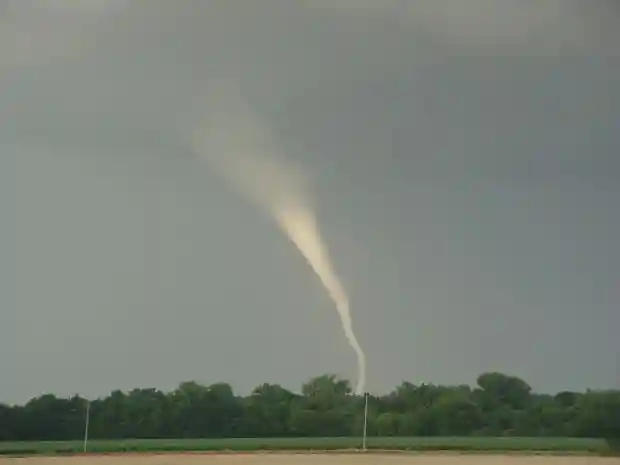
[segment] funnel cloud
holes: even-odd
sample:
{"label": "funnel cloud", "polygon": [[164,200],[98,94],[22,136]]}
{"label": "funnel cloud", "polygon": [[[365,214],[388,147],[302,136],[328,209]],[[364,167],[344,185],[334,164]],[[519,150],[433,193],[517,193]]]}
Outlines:
{"label": "funnel cloud", "polygon": [[300,166],[284,160],[279,153],[268,128],[244,104],[236,104],[236,110],[230,113],[233,119],[206,124],[195,136],[193,142],[195,150],[203,156],[245,196],[269,214],[305,258],[318,277],[336,306],[347,341],[355,352],[357,359],[357,381],[354,393],[359,395],[364,392],[366,381],[366,361],[364,352],[354,332],[348,295],[336,274],[319,229],[311,198],[307,177]]}

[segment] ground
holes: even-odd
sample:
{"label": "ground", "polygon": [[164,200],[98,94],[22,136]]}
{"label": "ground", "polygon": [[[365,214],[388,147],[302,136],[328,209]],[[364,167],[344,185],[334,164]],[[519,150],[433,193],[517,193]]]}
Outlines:
{"label": "ground", "polygon": [[511,455],[469,455],[447,454],[370,454],[366,455],[354,454],[248,454],[244,455],[238,454],[223,455],[187,454],[137,455],[53,457],[0,458],[0,465],[154,465],[620,465],[620,458],[539,456]]}

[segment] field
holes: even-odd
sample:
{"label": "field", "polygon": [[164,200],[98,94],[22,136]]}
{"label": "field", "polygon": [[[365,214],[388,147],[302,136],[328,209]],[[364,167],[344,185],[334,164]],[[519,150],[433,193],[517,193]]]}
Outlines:
{"label": "field", "polygon": [[[245,438],[241,439],[186,439],[158,440],[96,440],[88,442],[88,452],[96,454],[124,453],[133,452],[140,453],[181,452],[260,452],[275,451],[284,452],[343,451],[360,449],[361,443],[360,438],[289,438],[273,439]],[[420,438],[379,438],[373,437],[368,439],[367,445],[369,450],[380,451],[444,452],[493,453],[526,453],[576,455],[582,454],[604,455],[610,452],[605,441],[597,439],[551,438],[471,438],[450,438],[442,437]],[[72,442],[0,442],[0,456],[51,455],[82,453],[83,445],[82,440]]]}
{"label": "field", "polygon": [[561,457],[553,456],[497,455],[450,455],[444,454],[283,454],[260,454],[198,455],[187,454],[100,456],[50,457],[33,457],[12,459],[0,457],[0,465],[168,465],[365,465],[619,465],[620,459],[582,456]]}

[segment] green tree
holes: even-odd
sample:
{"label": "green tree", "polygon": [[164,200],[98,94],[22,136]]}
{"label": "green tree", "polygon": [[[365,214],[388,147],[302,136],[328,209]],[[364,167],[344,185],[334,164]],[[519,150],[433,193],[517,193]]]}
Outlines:
{"label": "green tree", "polygon": [[257,436],[285,437],[290,435],[290,427],[291,405],[296,396],[291,392],[276,384],[268,384],[266,383],[255,388],[252,392],[249,397],[245,399],[245,420],[243,430],[245,434],[252,435],[252,432],[257,432]]}
{"label": "green tree", "polygon": [[477,384],[482,390],[481,400],[483,404],[483,408],[491,409],[496,408],[501,405],[514,409],[522,409],[526,407],[530,401],[531,387],[524,381],[518,377],[510,376],[501,373],[493,372],[483,374],[478,377]]}
{"label": "green tree", "polygon": [[620,449],[620,391],[590,391],[583,395],[580,399],[576,406],[578,412],[575,419],[576,427],[576,434],[580,436],[591,437],[601,437],[606,439],[613,448]]}
{"label": "green tree", "polygon": [[[115,390],[106,397],[90,401],[90,438],[188,438],[244,436],[255,437],[314,436],[361,436],[364,419],[364,398],[352,394],[349,382],[334,375],[327,374],[313,378],[302,385],[300,393],[294,393],[276,384],[261,384],[245,397],[236,396],[228,383],[216,383],[206,386],[192,381],[181,383],[178,388],[166,393],[152,388],[136,389],[126,392]],[[582,393],[565,391],[552,395],[533,392],[528,384],[519,378],[500,373],[486,373],[478,376],[477,387],[463,386],[415,385],[405,381],[385,395],[368,397],[368,434],[386,436],[471,436],[569,436],[606,438],[614,447],[620,447],[620,391],[589,391]],[[86,400],[77,396],[62,398],[49,393],[32,399],[23,405],[0,405],[0,440],[79,440],[83,434]]]}

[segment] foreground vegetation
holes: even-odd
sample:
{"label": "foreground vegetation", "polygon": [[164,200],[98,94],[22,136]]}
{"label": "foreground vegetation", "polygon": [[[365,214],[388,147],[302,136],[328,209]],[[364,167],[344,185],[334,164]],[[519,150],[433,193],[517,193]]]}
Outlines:
{"label": "foreground vegetation", "polygon": [[[168,440],[164,439],[104,440],[89,441],[88,452],[94,453],[141,452],[218,452],[229,451],[242,452],[265,451],[340,451],[361,448],[361,438],[261,438],[215,439],[194,439]],[[407,437],[373,437],[368,439],[367,447],[370,450],[433,451],[485,452],[525,452],[574,454],[604,454],[610,452],[606,442],[599,439],[559,438],[504,438],[440,437],[415,438]],[[83,449],[83,441],[67,441],[65,442],[8,442],[0,443],[0,455],[68,454],[81,453]]]}
{"label": "foreground vegetation", "polygon": [[[324,374],[303,385],[300,393],[295,393],[273,384],[262,384],[246,397],[235,395],[230,385],[222,382],[205,386],[187,381],[168,393],[153,389],[136,389],[129,392],[114,391],[107,397],[90,401],[80,397],[60,398],[50,394],[35,398],[23,405],[0,405],[0,453],[37,452],[68,452],[80,450],[85,422],[86,406],[90,405],[90,450],[102,452],[130,450],[186,450],[329,449],[358,448],[363,425],[364,397],[352,395],[349,382]],[[368,432],[370,448],[392,449],[589,451],[598,452],[620,443],[620,391],[561,392],[554,395],[534,393],[528,384],[519,378],[499,373],[487,373],[478,377],[476,386],[415,385],[405,382],[388,394],[369,397]]]}

